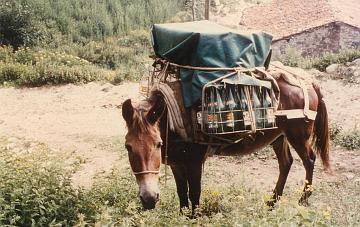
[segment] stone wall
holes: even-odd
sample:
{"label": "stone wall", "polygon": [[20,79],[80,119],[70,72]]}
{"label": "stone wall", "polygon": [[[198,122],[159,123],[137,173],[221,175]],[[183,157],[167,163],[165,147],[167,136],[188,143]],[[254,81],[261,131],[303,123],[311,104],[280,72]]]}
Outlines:
{"label": "stone wall", "polygon": [[360,47],[360,29],[346,24],[341,22],[332,22],[318,27],[312,28],[296,34],[274,41],[272,47],[275,54],[284,53],[287,48],[293,48],[301,52],[303,56],[316,56],[322,53],[327,52],[337,52],[341,49],[356,47]]}
{"label": "stone wall", "polygon": [[339,44],[341,48],[341,49],[356,48],[360,48],[360,28],[354,27],[350,25],[343,23],[341,23],[340,28],[340,37]]}

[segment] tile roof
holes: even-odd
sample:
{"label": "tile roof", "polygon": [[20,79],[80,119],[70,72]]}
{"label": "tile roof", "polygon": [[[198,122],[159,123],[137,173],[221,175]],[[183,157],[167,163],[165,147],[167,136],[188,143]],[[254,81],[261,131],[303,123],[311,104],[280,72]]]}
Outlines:
{"label": "tile roof", "polygon": [[301,32],[308,29],[316,27],[336,21],[343,22],[360,28],[360,0],[273,0],[273,1],[248,8],[244,10],[240,24],[248,29],[262,30],[270,33],[274,36],[274,40],[280,39],[287,36]]}

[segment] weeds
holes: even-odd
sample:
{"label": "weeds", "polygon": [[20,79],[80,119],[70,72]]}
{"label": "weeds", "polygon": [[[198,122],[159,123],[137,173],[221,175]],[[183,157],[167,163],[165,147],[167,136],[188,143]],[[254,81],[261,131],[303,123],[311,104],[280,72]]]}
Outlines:
{"label": "weeds", "polygon": [[344,131],[340,124],[335,122],[331,122],[330,125],[330,137],[331,141],[336,144],[346,148],[350,150],[360,149],[360,131],[356,128],[353,129],[345,132]]}
{"label": "weeds", "polygon": [[[265,205],[264,195],[257,191],[239,182],[224,182],[224,184],[214,184],[208,175],[205,182],[200,206],[197,210],[198,218],[190,219],[185,215],[181,215],[179,211],[175,185],[173,181],[168,184],[166,188],[162,187],[161,199],[155,210],[145,211],[141,208],[137,194],[137,186],[129,168],[113,171],[105,178],[97,179],[93,187],[88,191],[72,186],[69,179],[70,169],[63,168],[59,159],[51,155],[46,145],[32,146],[24,145],[21,149],[10,146],[1,140],[0,166],[3,170],[0,174],[1,179],[0,184],[0,224],[28,226],[35,225],[71,225],[84,226],[88,225],[149,226],[185,226],[189,225],[212,226],[299,226],[356,225],[359,221],[359,216],[355,211],[360,209],[356,199],[356,182],[341,182],[342,188],[335,184],[319,184],[314,192],[313,206],[307,207],[299,206],[297,202],[301,192],[300,188],[282,197],[271,212]],[[335,193],[343,195],[340,200],[332,195]],[[329,208],[329,199],[333,205]]]}
{"label": "weeds", "polygon": [[342,134],[341,136],[337,141],[340,145],[350,150],[360,149],[360,131],[356,129],[354,129]]}
{"label": "weeds", "polygon": [[109,38],[102,42],[91,42],[85,45],[72,44],[57,50],[39,50],[27,48],[20,48],[15,51],[10,47],[4,46],[0,46],[0,84],[6,85],[27,86],[56,85],[60,84],[73,83],[77,84],[95,81],[108,81],[114,84],[118,84],[125,80],[136,80],[146,73],[144,65],[152,60],[148,57],[150,50],[150,45],[147,32],[143,31],[133,31],[127,36],[116,38]]}
{"label": "weeds", "polygon": [[338,53],[325,53],[318,57],[303,57],[299,51],[293,48],[287,48],[283,54],[277,55],[274,56],[274,60],[280,61],[285,65],[293,67],[298,67],[306,69],[314,68],[320,71],[325,71],[326,67],[332,64],[344,64],[352,61],[360,57],[360,49],[349,49],[343,50]]}

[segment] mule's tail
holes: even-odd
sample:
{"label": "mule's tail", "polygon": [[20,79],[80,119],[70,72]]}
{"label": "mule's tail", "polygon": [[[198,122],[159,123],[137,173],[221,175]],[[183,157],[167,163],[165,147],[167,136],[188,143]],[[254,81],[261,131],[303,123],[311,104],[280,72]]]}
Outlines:
{"label": "mule's tail", "polygon": [[331,171],[330,168],[330,162],[329,158],[330,154],[330,148],[329,141],[330,143],[329,131],[328,118],[327,109],[319,86],[313,83],[313,87],[317,94],[319,100],[316,118],[315,117],[314,132],[313,139],[315,147],[315,150],[318,155],[320,155],[323,165],[325,169]]}

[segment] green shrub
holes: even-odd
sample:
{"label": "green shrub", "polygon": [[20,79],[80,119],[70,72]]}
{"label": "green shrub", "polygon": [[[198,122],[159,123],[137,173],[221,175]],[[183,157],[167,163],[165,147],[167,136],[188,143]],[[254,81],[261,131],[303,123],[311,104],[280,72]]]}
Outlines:
{"label": "green shrub", "polygon": [[106,70],[91,65],[85,66],[75,66],[71,67],[65,66],[37,65],[35,68],[36,70],[36,74],[27,74],[23,75],[17,85],[28,86],[55,85],[71,83],[77,84],[86,83],[94,81],[111,81],[115,75],[114,71]]}
{"label": "green shrub", "polygon": [[90,42],[85,45],[81,45],[77,44],[67,46],[62,48],[62,50],[69,54],[77,56],[99,66],[104,67],[111,69],[117,69],[124,65],[131,67],[132,65],[137,66],[145,61],[149,59],[148,56],[151,52],[151,48],[149,38],[149,33],[146,31],[140,30],[142,31],[133,31],[128,35],[120,37],[114,37],[108,38],[102,41],[94,41]]}
{"label": "green shrub", "polygon": [[357,128],[348,131],[344,131],[340,124],[336,122],[330,122],[330,138],[334,143],[346,148],[350,150],[359,149],[360,147],[360,132]]}
{"label": "green shrub", "polygon": [[25,65],[17,63],[0,63],[0,83],[21,86],[27,86],[56,85],[72,83],[77,84],[81,84],[96,81],[108,81],[118,83],[122,81],[122,77],[118,75],[117,76],[115,71],[103,69],[93,65],[76,65],[72,66],[62,65],[45,65],[41,64],[33,65]]}
{"label": "green shrub", "polygon": [[335,122],[330,122],[329,125],[330,140],[335,141],[339,138],[341,134],[343,129],[341,125],[339,123]]}
{"label": "green shrub", "polygon": [[37,76],[36,72],[32,66],[25,65],[17,63],[4,63],[0,62],[0,84],[4,84],[8,83],[16,85],[21,84],[22,79],[25,77],[34,77],[36,74]]}
{"label": "green shrub", "polygon": [[202,215],[212,216],[212,215],[220,212],[223,211],[223,208],[221,207],[222,201],[223,203],[222,198],[223,200],[221,193],[218,191],[214,191],[207,189],[209,190],[203,190],[202,193],[202,201],[200,211]]}
{"label": "green shrub", "polygon": [[0,44],[0,62],[12,62],[13,60],[13,48],[10,46],[1,46]]}
{"label": "green shrub", "polygon": [[298,67],[308,69],[315,68],[321,71],[325,71],[326,67],[332,64],[343,64],[347,62],[350,62],[360,57],[360,49],[348,49],[342,50],[338,53],[325,53],[318,57],[303,57],[300,52],[294,48],[287,48],[284,53],[279,55],[275,55],[273,59],[281,62],[285,65],[293,67]]}
{"label": "green shrub", "polygon": [[78,219],[77,215],[85,210],[90,211],[87,207],[87,201],[84,196],[84,192],[71,186],[69,173],[56,164],[57,160],[50,158],[45,148],[38,152],[31,154],[27,153],[17,154],[4,147],[0,147],[0,154],[0,225],[33,226],[45,226],[58,224],[65,225],[74,225]]}
{"label": "green shrub", "polygon": [[37,44],[44,39],[45,29],[43,21],[34,10],[35,6],[34,1],[23,1],[3,0],[0,5],[0,44],[11,45],[16,48],[24,45],[27,46],[32,46]]}
{"label": "green shrub", "polygon": [[359,149],[360,147],[360,131],[356,129],[354,129],[347,132],[341,134],[340,138],[338,138],[338,143],[342,146],[350,150]]}
{"label": "green shrub", "polygon": [[275,55],[273,58],[274,60],[282,62],[285,65],[292,67],[302,67],[302,63],[304,60],[304,59],[299,51],[294,48],[287,48],[284,53],[279,55]]}
{"label": "green shrub", "polygon": [[100,40],[106,37],[114,35],[122,35],[128,33],[133,30],[146,29],[154,23],[162,23],[170,19],[178,12],[184,9],[184,1],[168,0],[165,8],[162,0],[136,0],[132,1],[124,0],[109,0],[105,1],[91,0],[65,0],[61,1],[45,0],[3,0],[0,5],[0,44],[11,45],[15,47],[26,46],[31,46],[39,44],[55,47],[67,42],[86,43],[92,40]]}
{"label": "green shrub", "polygon": [[14,61],[21,64],[35,64],[36,62],[35,56],[36,52],[29,48],[25,47],[26,48],[20,48],[14,52],[13,57],[14,57]]}
{"label": "green shrub", "polygon": [[315,58],[311,60],[311,67],[315,68],[321,71],[325,71],[327,66],[331,65],[332,64],[343,64],[347,62],[350,62],[358,58],[360,58],[360,50],[356,49],[346,49],[348,50],[343,50],[338,53],[326,53],[319,57]]}

